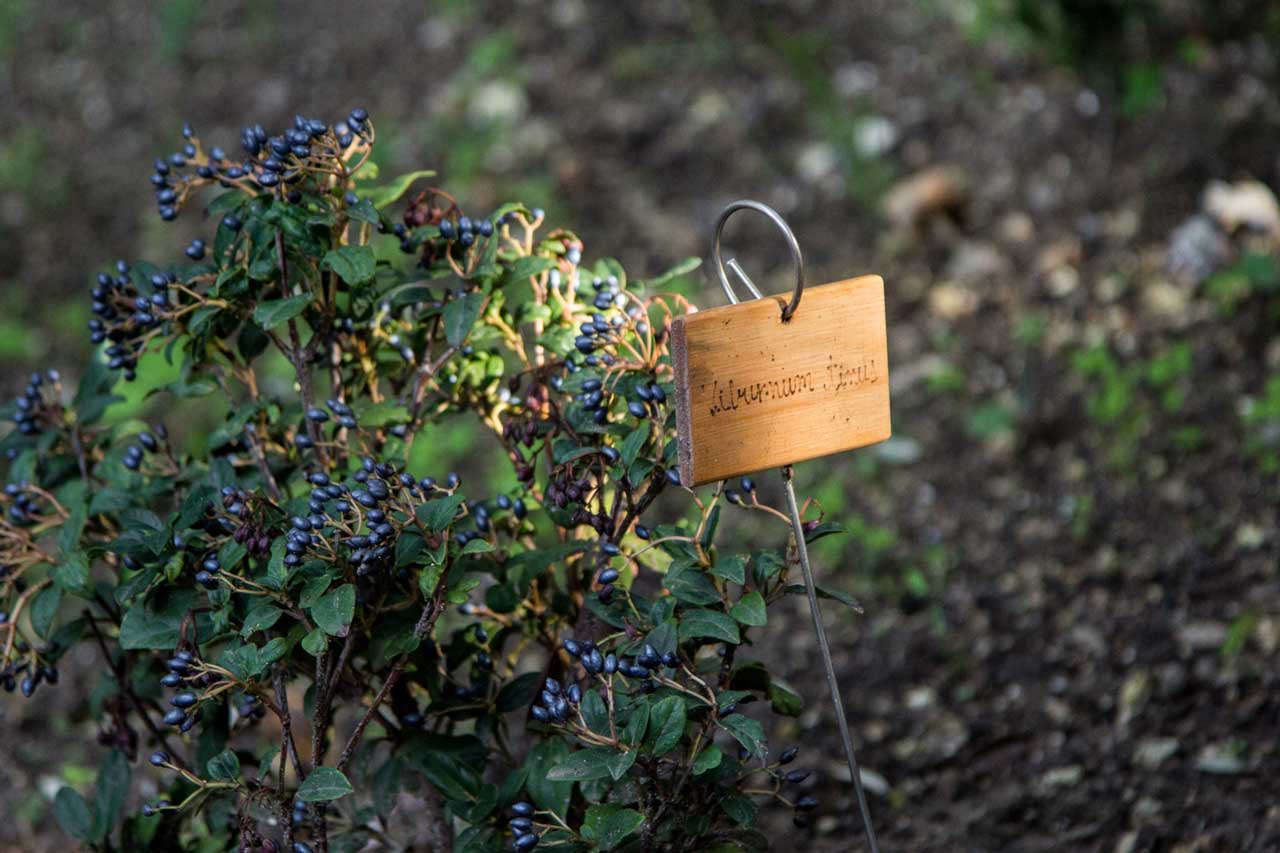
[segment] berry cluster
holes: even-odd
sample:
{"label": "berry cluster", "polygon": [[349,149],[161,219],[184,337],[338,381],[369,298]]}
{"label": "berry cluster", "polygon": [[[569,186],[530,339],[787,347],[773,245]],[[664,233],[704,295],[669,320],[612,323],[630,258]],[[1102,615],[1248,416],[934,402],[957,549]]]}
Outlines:
{"label": "berry cluster", "polygon": [[[204,687],[216,680],[215,676],[196,667],[196,657],[190,650],[178,650],[166,663],[169,672],[162,678],[162,683],[165,687],[176,688]],[[163,721],[166,725],[177,727],[181,733],[185,733],[195,726],[198,718],[194,710],[199,702],[199,695],[192,689],[181,689],[170,697],[171,709],[164,714]],[[152,762],[154,765],[156,756],[152,755]]]}
{"label": "berry cluster", "polygon": [[[57,370],[50,369],[44,374],[37,372],[32,373],[23,392],[15,401],[15,412],[12,419],[21,435],[32,436],[40,433],[40,422],[53,423],[57,415],[56,407],[60,391],[60,375]],[[47,376],[48,385],[44,384]],[[46,389],[50,392],[47,396]]]}
{"label": "berry cluster", "polygon": [[533,818],[535,811],[531,803],[522,801],[514,803],[511,807],[514,816],[507,821],[513,837],[509,848],[515,851],[526,851],[534,849],[540,841],[540,836],[535,830]]}
{"label": "berry cluster", "polygon": [[[57,667],[51,664],[38,664],[27,660],[14,664],[6,665],[0,672],[0,684],[7,693],[19,689],[23,697],[30,698],[42,682],[52,685],[57,684],[59,675]],[[30,648],[24,642],[14,645],[19,652],[27,652]],[[0,625],[7,621],[8,615],[0,610]]]}
{"label": "berry cluster", "polygon": [[[120,259],[116,264],[116,277],[101,272],[91,293],[94,318],[89,321],[90,339],[93,344],[109,341],[106,352],[110,369],[122,371],[125,379],[131,381],[135,378],[138,359],[145,346],[163,325],[173,309],[169,292],[170,286],[177,282],[177,277],[171,273],[155,272],[149,278]],[[143,286],[149,288],[149,293],[142,293]]]}
{"label": "berry cluster", "polygon": [[[281,189],[287,200],[295,204],[303,199],[302,182],[308,175],[328,169],[333,160],[346,156],[353,145],[371,146],[373,134],[367,111],[356,107],[345,119],[330,126],[320,119],[295,116],[293,126],[276,135],[269,135],[261,124],[246,126],[241,133],[241,145],[247,157],[242,160],[234,160],[221,148],[214,146],[206,152],[189,125],[184,125],[182,132],[184,143],[181,149],[155,161],[151,179],[159,216],[166,221],[174,220],[195,188],[214,182],[226,187],[238,186],[249,191]],[[195,260],[203,258],[205,247],[198,241],[188,247],[187,254]],[[239,230],[239,220],[228,216],[222,223],[232,230]]]}
{"label": "berry cluster", "polygon": [[122,457],[122,463],[126,468],[136,471],[141,467],[145,453],[154,453],[160,450],[160,441],[167,441],[167,431],[162,424],[155,428],[155,433],[147,432],[139,433],[136,437],[136,443],[130,444],[126,449]]}

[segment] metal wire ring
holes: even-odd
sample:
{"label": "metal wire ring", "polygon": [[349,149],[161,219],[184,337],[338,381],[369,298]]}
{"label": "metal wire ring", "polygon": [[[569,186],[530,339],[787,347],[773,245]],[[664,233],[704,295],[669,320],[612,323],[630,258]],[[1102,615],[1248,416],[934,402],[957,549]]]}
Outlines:
{"label": "metal wire ring", "polygon": [[[796,272],[796,282],[792,298],[782,309],[782,322],[788,321],[794,313],[800,302],[804,286],[804,265],[801,250],[793,232],[778,212],[767,205],[757,201],[744,199],[732,202],[723,209],[716,223],[713,247],[713,258],[721,284],[731,304],[737,304],[739,301],[729,282],[721,256],[721,237],[726,221],[736,210],[749,209],[767,216],[782,232],[790,249]],[[761,293],[735,259],[731,258],[726,264],[743,283],[755,298],[763,298]]]}

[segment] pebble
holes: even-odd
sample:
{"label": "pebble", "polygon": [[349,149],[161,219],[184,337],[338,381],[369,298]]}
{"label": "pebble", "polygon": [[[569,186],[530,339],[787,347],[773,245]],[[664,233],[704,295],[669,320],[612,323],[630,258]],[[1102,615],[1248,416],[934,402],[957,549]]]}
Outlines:
{"label": "pebble", "polygon": [[1196,768],[1202,772],[1219,775],[1234,775],[1244,771],[1245,765],[1239,756],[1236,749],[1230,744],[1207,744],[1199,753],[1196,760]]}
{"label": "pebble", "polygon": [[948,212],[955,213],[962,209],[969,197],[968,183],[963,172],[954,167],[942,166],[933,166],[914,173],[893,185],[884,196],[883,203],[885,212],[892,224],[900,228],[917,227],[926,219],[936,214]]}
{"label": "pebble", "polygon": [[1176,753],[1179,748],[1179,742],[1174,738],[1144,738],[1135,745],[1134,752],[1134,762],[1149,771],[1155,771],[1166,760]]}
{"label": "pebble", "polygon": [[1212,621],[1195,621],[1180,626],[1177,631],[1178,642],[1191,652],[1216,650],[1221,648],[1227,637],[1227,627],[1224,623]]}
{"label": "pebble", "polygon": [[1202,200],[1203,209],[1210,216],[1229,234],[1242,227],[1263,233],[1273,239],[1280,239],[1280,207],[1272,190],[1261,182],[1253,180],[1242,180],[1230,184],[1220,181],[1211,181],[1205,189]]}

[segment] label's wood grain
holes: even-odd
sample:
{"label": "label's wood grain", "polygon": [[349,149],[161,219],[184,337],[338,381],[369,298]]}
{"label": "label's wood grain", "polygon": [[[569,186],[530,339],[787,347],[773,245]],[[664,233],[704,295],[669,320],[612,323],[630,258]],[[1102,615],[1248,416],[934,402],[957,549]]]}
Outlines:
{"label": "label's wood grain", "polygon": [[675,371],[680,474],[684,484],[695,485],[810,459],[881,441],[891,436],[886,331],[883,280],[878,276],[867,276],[805,289],[801,303],[788,323],[780,319],[785,297],[769,297],[677,317],[672,326],[672,354]]}

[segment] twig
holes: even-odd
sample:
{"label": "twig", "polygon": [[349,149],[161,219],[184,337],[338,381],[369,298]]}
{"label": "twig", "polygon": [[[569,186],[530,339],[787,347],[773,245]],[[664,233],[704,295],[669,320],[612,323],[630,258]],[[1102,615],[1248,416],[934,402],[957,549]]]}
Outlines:
{"label": "twig", "polygon": [[[398,680],[409,658],[409,653],[405,652],[398,657],[391,671],[350,737],[339,758],[336,768],[341,771],[351,759],[365,729],[379,706]],[[443,611],[442,600],[445,579],[449,572],[443,572],[432,600],[426,603],[419,619],[414,628],[414,637],[420,640],[429,633],[435,622]]]}
{"label": "twig", "polygon": [[182,758],[169,744],[165,735],[153,722],[139,698],[129,686],[122,666],[117,665],[111,654],[91,612],[85,608],[83,615],[88,622],[100,648],[120,687],[121,692],[131,701],[137,713],[162,749],[169,755],[172,761],[182,769],[186,769],[186,763]]}

